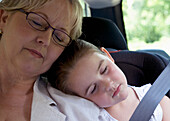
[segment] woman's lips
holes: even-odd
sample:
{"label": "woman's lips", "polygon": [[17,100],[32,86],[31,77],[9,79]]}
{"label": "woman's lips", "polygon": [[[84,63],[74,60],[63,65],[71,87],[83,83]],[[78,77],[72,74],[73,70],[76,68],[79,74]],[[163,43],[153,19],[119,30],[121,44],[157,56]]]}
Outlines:
{"label": "woman's lips", "polygon": [[120,86],[122,85],[120,85],[116,88],[115,92],[114,92],[112,97],[116,96],[120,91]]}
{"label": "woman's lips", "polygon": [[42,54],[39,52],[35,50],[31,49],[27,49],[34,57],[39,58],[43,58]]}

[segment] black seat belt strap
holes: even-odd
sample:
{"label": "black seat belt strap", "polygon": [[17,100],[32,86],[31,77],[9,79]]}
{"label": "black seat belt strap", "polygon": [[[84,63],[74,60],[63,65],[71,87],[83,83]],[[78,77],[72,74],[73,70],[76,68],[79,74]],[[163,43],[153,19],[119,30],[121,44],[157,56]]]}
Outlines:
{"label": "black seat belt strap", "polygon": [[149,120],[151,117],[155,109],[160,102],[161,100],[164,96],[170,89],[170,62],[167,66],[159,76],[148,91],[141,101],[137,107],[130,120],[131,121],[149,121]]}

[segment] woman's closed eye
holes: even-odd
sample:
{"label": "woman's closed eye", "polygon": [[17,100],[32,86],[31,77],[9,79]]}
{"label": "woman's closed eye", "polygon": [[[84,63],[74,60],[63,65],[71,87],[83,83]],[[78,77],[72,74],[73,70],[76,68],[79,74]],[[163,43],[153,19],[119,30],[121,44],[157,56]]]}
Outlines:
{"label": "woman's closed eye", "polygon": [[58,30],[56,30],[53,35],[53,37],[56,41],[57,40],[62,43],[63,41],[64,43],[64,40],[61,34],[61,32],[55,32]]}
{"label": "woman's closed eye", "polygon": [[32,22],[34,25],[42,27],[42,24],[36,21],[32,20]]}
{"label": "woman's closed eye", "polygon": [[30,19],[28,19],[30,25],[36,29],[42,31],[43,31],[47,30],[49,26],[45,23],[38,20]]}

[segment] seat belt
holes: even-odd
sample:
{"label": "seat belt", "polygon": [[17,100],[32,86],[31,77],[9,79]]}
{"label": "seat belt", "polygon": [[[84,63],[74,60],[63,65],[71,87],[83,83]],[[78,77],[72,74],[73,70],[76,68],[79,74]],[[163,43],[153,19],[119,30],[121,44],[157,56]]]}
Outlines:
{"label": "seat belt", "polygon": [[159,76],[148,91],[139,104],[136,109],[132,116],[131,115],[130,121],[149,121],[151,117],[152,116],[155,109],[165,95],[170,89],[170,61],[169,64],[167,66]]}

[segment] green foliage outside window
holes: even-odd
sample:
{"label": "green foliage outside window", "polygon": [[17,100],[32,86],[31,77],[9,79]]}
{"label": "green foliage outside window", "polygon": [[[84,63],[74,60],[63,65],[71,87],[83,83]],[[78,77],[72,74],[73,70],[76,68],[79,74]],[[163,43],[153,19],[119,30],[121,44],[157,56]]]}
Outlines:
{"label": "green foliage outside window", "polygon": [[125,26],[127,34],[127,37],[128,41],[131,41],[135,39],[137,40],[144,41],[147,43],[152,43],[156,41],[158,41],[164,36],[170,36],[170,1],[168,0],[124,0],[123,3],[123,10]]}

